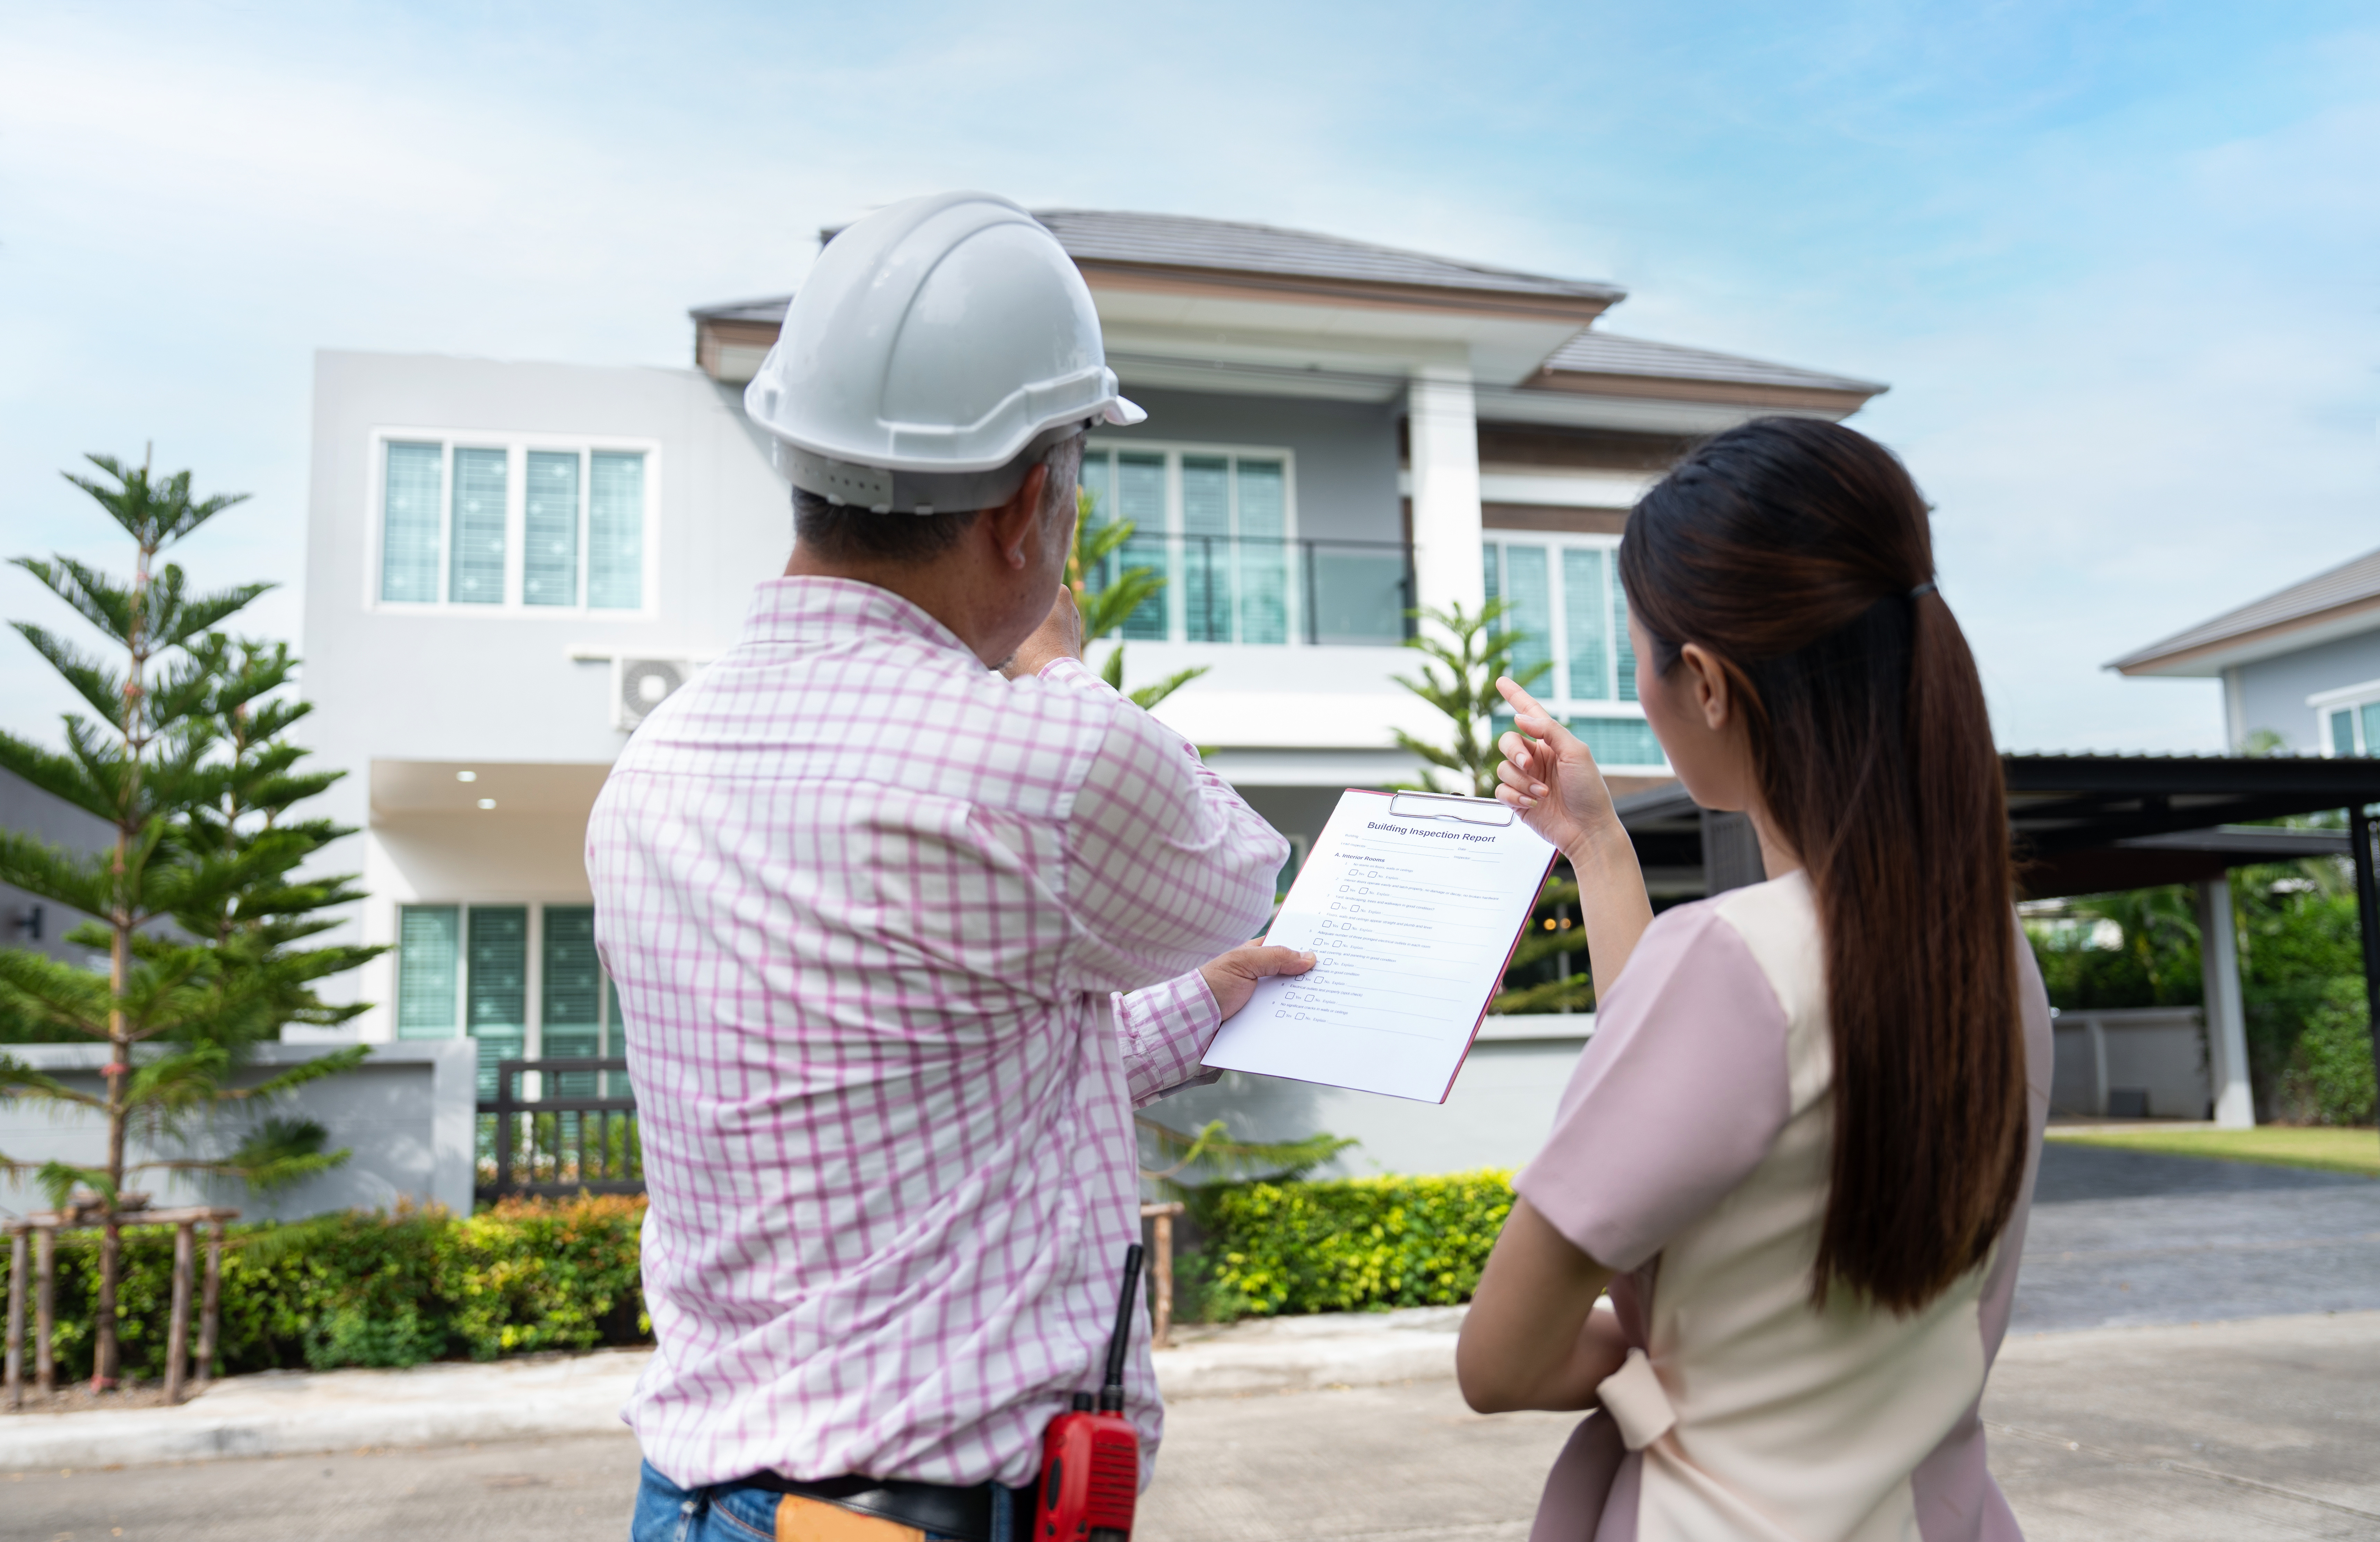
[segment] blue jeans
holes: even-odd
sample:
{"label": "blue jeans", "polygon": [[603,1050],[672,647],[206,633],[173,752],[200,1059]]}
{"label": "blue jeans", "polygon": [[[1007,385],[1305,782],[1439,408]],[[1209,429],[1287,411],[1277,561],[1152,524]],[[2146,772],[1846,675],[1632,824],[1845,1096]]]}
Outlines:
{"label": "blue jeans", "polygon": [[[775,1542],[777,1507],[783,1496],[778,1490],[750,1483],[735,1482],[692,1489],[683,1488],[645,1463],[631,1520],[629,1542]],[[1032,1518],[1027,1508],[1031,1492],[994,1487],[990,1542],[1028,1542]],[[955,1542],[959,1540],[929,1532],[926,1542]]]}

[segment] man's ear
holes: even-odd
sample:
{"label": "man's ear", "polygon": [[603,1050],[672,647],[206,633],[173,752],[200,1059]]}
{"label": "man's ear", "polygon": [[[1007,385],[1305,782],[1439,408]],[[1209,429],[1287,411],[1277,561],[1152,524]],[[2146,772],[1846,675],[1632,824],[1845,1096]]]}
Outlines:
{"label": "man's ear", "polygon": [[1022,484],[1008,500],[984,516],[982,521],[993,540],[999,560],[1013,570],[1022,571],[1029,562],[1027,552],[1039,519],[1042,493],[1048,480],[1047,467],[1038,464],[1031,467]]}

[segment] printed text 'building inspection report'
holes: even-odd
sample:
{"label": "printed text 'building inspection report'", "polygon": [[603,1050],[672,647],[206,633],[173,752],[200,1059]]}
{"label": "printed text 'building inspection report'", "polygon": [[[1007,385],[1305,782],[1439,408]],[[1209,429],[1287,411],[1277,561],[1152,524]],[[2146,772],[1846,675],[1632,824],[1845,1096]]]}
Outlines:
{"label": "printed text 'building inspection report'", "polygon": [[1499,802],[1350,790],[1344,795],[1295,880],[1268,937],[1272,943],[1316,952],[1318,965],[1305,976],[1261,981],[1248,1005],[1222,1027],[1204,1059],[1206,1066],[1251,1072],[1434,1102],[1446,1098],[1550,866],[1555,849]]}

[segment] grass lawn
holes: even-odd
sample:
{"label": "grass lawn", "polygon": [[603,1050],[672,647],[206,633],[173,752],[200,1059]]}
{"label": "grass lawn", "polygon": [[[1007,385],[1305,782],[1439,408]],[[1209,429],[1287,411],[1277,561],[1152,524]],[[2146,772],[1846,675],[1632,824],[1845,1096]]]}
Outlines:
{"label": "grass lawn", "polygon": [[2367,1128],[2263,1126],[2250,1129],[2159,1128],[2153,1124],[2115,1130],[2102,1129],[2068,1134],[2052,1127],[2048,1138],[2081,1144],[2141,1150],[2178,1156],[2218,1159],[2332,1171],[2380,1178],[2380,1132]]}

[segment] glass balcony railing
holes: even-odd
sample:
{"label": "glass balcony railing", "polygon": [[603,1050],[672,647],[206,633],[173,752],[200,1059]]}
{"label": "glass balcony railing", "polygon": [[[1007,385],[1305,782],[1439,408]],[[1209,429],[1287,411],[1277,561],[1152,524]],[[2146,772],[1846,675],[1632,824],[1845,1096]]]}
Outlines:
{"label": "glass balcony railing", "polygon": [[1126,640],[1214,642],[1262,645],[1399,646],[1411,633],[1415,589],[1412,547],[1397,542],[1180,534],[1135,535],[1106,560],[1095,580],[1101,588],[1132,568],[1148,568],[1166,584],[1126,620],[1121,633]]}

